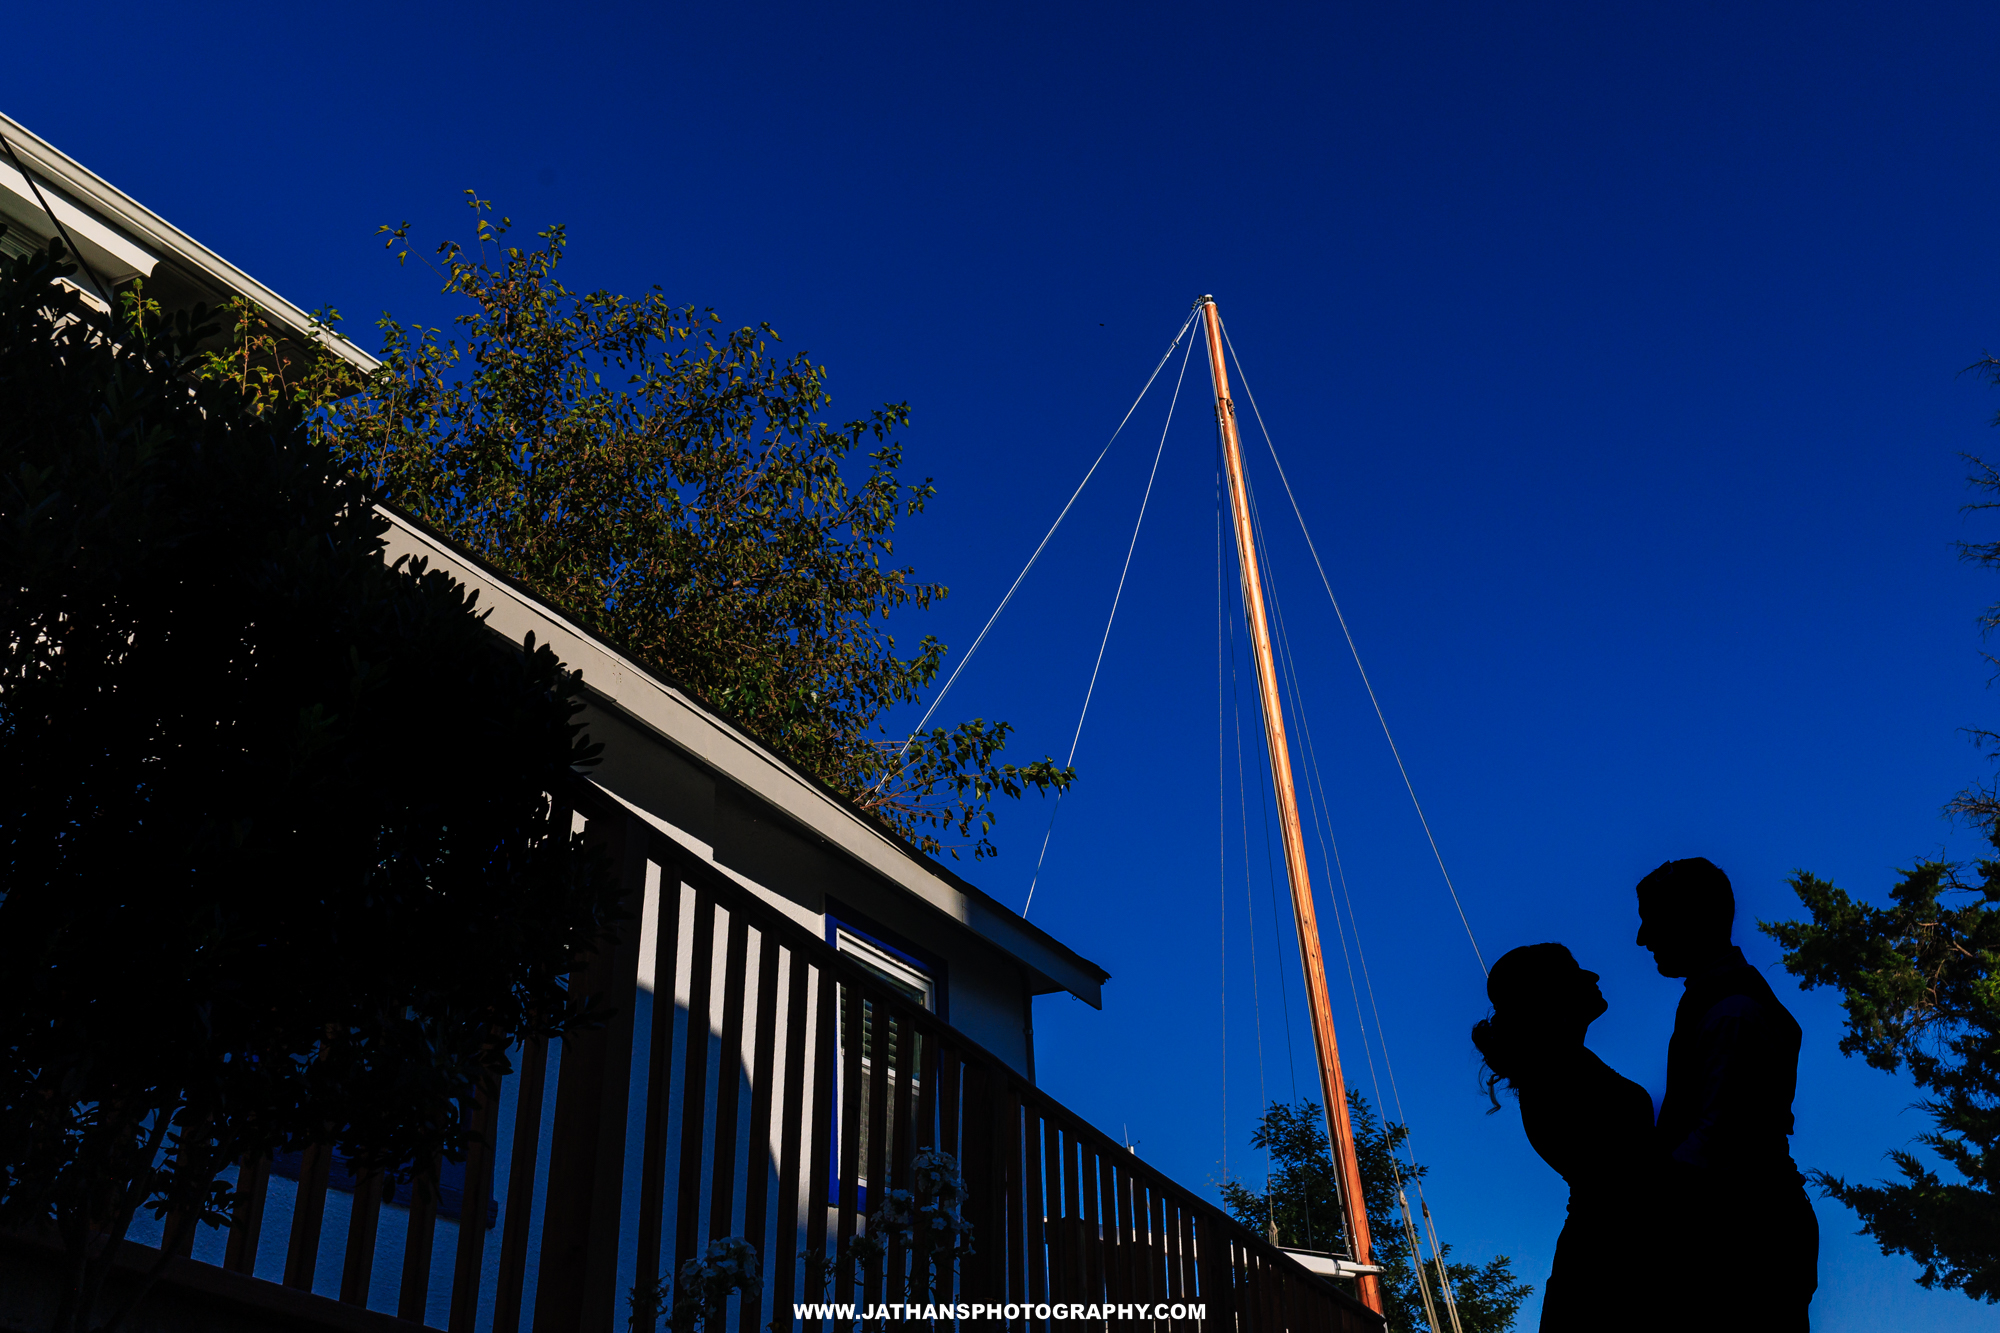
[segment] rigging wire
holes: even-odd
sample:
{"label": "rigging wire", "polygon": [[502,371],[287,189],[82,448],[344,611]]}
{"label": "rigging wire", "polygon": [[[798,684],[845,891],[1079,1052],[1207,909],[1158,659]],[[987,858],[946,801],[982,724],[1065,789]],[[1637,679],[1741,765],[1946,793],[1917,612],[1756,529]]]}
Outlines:
{"label": "rigging wire", "polygon": [[[1246,503],[1257,542],[1260,569],[1268,602],[1276,622],[1274,657],[1287,682],[1294,718],[1315,767],[1308,769],[1306,789],[1307,804],[1322,851],[1322,867],[1326,866],[1330,831],[1321,824],[1322,808],[1325,804],[1323,786],[1316,800],[1312,784],[1317,775],[1316,756],[1304,707],[1300,678],[1292,652],[1277,586],[1253,486],[1245,476]],[[1359,996],[1355,994],[1357,1025],[1378,1106],[1381,1102],[1380,1085],[1375,1072],[1373,1050],[1366,1024],[1360,1015]],[[1344,926],[1334,904],[1335,921],[1352,992],[1354,988],[1352,960],[1348,957]],[[1334,1187],[1351,1225],[1353,1209],[1337,1176]],[[1394,1182],[1400,1191],[1403,1183],[1392,1154],[1389,1159]],[[1352,1258],[1352,1238],[1342,1237]],[[1325,812],[1330,826],[1330,805]]]}
{"label": "rigging wire", "polygon": [[[1067,768],[1073,764],[1122,596],[1155,481],[1194,343],[1189,340],[1174,390],[1123,565],[1069,752],[1065,762]],[[1058,791],[1022,913],[1024,920],[1033,898],[1065,792]]]}
{"label": "rigging wire", "polygon": [[[922,732],[1048,545],[1156,379],[1158,374],[1195,321],[1196,315],[1191,313],[1156,365],[1132,404],[1093,463],[984,626],[898,752],[899,759]],[[878,788],[889,780],[891,773],[886,771],[876,784]]]}
{"label": "rigging wire", "polygon": [[[1340,905],[1328,894],[1356,1009],[1357,1025],[1378,1107],[1383,1104],[1374,1061],[1374,1046],[1380,1043],[1397,1114],[1404,1130],[1404,1147],[1413,1171],[1407,1182],[1415,1185],[1437,1272],[1436,1280],[1454,1333],[1462,1333],[1455,1297],[1421,1179],[1413,1170],[1417,1165],[1413,1142],[1388,1048],[1345,873],[1331,829],[1331,810],[1304,701],[1303,687],[1272,567],[1253,488],[1246,495],[1253,527],[1259,539],[1260,563],[1276,624],[1277,655],[1288,681],[1292,709],[1306,749],[1308,805],[1321,846],[1323,867],[1330,857],[1347,904],[1348,923],[1343,923]],[[1376,1024],[1372,1041],[1355,984],[1353,960],[1348,953],[1346,934],[1350,923]],[[1412,1264],[1422,1280],[1421,1251],[1413,1242],[1417,1232],[1409,1220],[1405,1199],[1405,1220],[1412,1243]],[[1403,1197],[1406,1182],[1393,1154],[1388,1159],[1399,1198]]]}
{"label": "rigging wire", "polygon": [[1219,921],[1218,925],[1221,1041],[1222,1126],[1223,1147],[1221,1161],[1223,1182],[1228,1182],[1228,1063],[1226,916],[1227,912],[1225,759],[1226,755],[1222,679],[1224,615],[1221,499],[1221,479],[1218,471],[1216,497],[1216,564],[1218,749],[1218,865]]}
{"label": "rigging wire", "polygon": [[1438,1283],[1444,1298],[1448,1318],[1454,1333],[1463,1333],[1453,1286],[1450,1281],[1431,1212],[1422,1197],[1421,1185],[1419,1187],[1419,1201],[1425,1228],[1429,1238],[1433,1260],[1438,1272]]}
{"label": "rigging wire", "polygon": [[22,161],[10,140],[0,134],[0,148],[4,148],[7,157],[29,185],[36,200],[57,230],[71,255],[89,278],[98,295],[106,305],[115,311],[116,304],[110,287],[102,282],[88,260],[78,248],[60,217],[54,213],[43,194],[35,175]]}
{"label": "rigging wire", "polygon": [[1434,1333],[1439,1332],[1439,1321],[1422,1260],[1420,1244],[1407,1197],[1407,1190],[1399,1187],[1398,1197],[1406,1239],[1411,1251],[1411,1267],[1416,1277],[1428,1328]]}
{"label": "rigging wire", "polygon": [[[1275,871],[1271,852],[1270,831],[1270,791],[1266,783],[1260,786],[1260,811],[1263,815],[1264,843],[1268,887],[1271,895],[1273,917],[1272,921],[1274,936],[1281,958],[1284,952],[1283,932],[1279,924],[1280,910],[1275,893]],[[1281,988],[1281,1005],[1285,1023],[1285,1044],[1292,1101],[1300,1099],[1296,1076],[1294,1041],[1289,1021],[1289,1004],[1284,971],[1281,966],[1279,973]],[[1315,1234],[1309,1196],[1303,1193],[1300,1197],[1306,1232],[1305,1240],[1308,1248],[1312,1246]],[[1220,537],[1220,512],[1218,507],[1217,561],[1218,567],[1218,617],[1224,614],[1221,587],[1223,552]],[[1247,817],[1244,836],[1246,899],[1249,895]],[[1246,580],[1239,578],[1238,588],[1246,618],[1248,601]],[[1337,1180],[1334,1187],[1339,1205],[1344,1212],[1348,1206],[1340,1184]],[[1239,719],[1238,739],[1239,788],[1241,788],[1242,756]],[[1266,1192],[1267,1213],[1273,1205],[1267,1169]],[[1233,618],[1231,619],[1232,669],[1232,699],[1234,694]],[[1220,506],[1221,466],[1218,458],[1217,482],[1218,486],[1218,506]],[[1255,967],[1254,946],[1254,923],[1253,919],[1253,968]],[[1275,1220],[1272,1216],[1271,1227],[1275,1235]],[[1268,1110],[1269,1103],[1267,1095],[1263,1105]],[[1260,550],[1259,561],[1261,567],[1263,562]],[[1260,1029],[1260,1060],[1261,1056],[1261,1033]],[[1264,1095],[1260,1084],[1260,1095]]]}
{"label": "rigging wire", "polygon": [[[1413,1172],[1406,1180],[1392,1152],[1387,1158],[1403,1217],[1406,1240],[1411,1248],[1411,1262],[1432,1329],[1440,1333],[1416,1230],[1408,1207],[1407,1186],[1415,1184],[1437,1274],[1436,1280],[1453,1333],[1462,1333],[1455,1298],[1420,1178],[1415,1172],[1416,1160],[1407,1121],[1390,1064],[1390,1082],[1404,1130],[1404,1144]],[[1278,655],[1290,683],[1294,714],[1306,747],[1308,763],[1307,798],[1322,853],[1322,866],[1328,863],[1329,846],[1344,896],[1347,892],[1346,878],[1331,831],[1322,822],[1330,823],[1331,814],[1304,705],[1299,674],[1276,588],[1266,581],[1277,623]],[[1328,901],[1333,908],[1336,928],[1356,1008],[1357,1026],[1378,1107],[1383,1104],[1374,1059],[1374,1044],[1382,1044],[1384,1062],[1388,1061],[1386,1034],[1381,1031],[1379,1011],[1372,1041],[1361,1007],[1339,905],[1329,892]],[[1356,950],[1360,949],[1359,921],[1353,923]],[[1252,500],[1252,524],[1261,524]],[[1368,988],[1373,1006],[1372,982]]]}
{"label": "rigging wire", "polygon": [[[1298,521],[1391,751],[1480,967],[1485,971],[1483,956],[1232,344],[1227,346],[1255,413],[1275,465],[1277,466],[1296,517]],[[1325,792],[1323,773],[1320,770],[1308,723],[1306,721],[1295,656],[1284,619],[1269,561],[1269,543],[1263,540],[1262,520],[1246,478],[1244,499],[1252,529],[1259,541],[1257,572],[1263,577],[1278,623],[1279,655],[1291,687],[1293,711],[1299,722],[1299,730],[1306,741],[1310,768],[1308,785],[1308,804],[1311,805],[1316,835],[1321,843],[1323,867],[1329,858],[1330,832],[1322,821],[1330,822],[1331,808]],[[1432,1297],[1431,1274],[1427,1270],[1420,1240],[1407,1196],[1407,1184],[1416,1183],[1431,1250],[1430,1263],[1435,1266],[1435,1280],[1454,1333],[1463,1333],[1450,1277],[1437,1236],[1434,1221],[1426,1199],[1424,1199],[1420,1175],[1414,1169],[1406,1181],[1392,1154],[1388,1159],[1402,1217],[1403,1231],[1410,1250],[1410,1261],[1420,1292],[1428,1323],[1433,1330],[1440,1330],[1437,1306]],[[1410,1142],[1407,1120],[1393,1073],[1393,1064],[1389,1060],[1385,1031],[1383,1029],[1371,979],[1368,982],[1370,1008],[1375,1012],[1376,1037],[1371,1042],[1354,977],[1353,958],[1347,953],[1346,923],[1342,922],[1339,904],[1333,904],[1337,929],[1350,980],[1350,991],[1354,1000],[1371,1082],[1379,1105],[1381,1104],[1380,1080],[1374,1066],[1373,1049],[1376,1040],[1383,1044],[1383,1059],[1388,1070],[1398,1115],[1403,1118],[1403,1135],[1406,1150],[1409,1152],[1413,1169],[1416,1165],[1413,1145]],[[1332,856],[1344,897],[1347,899],[1348,915],[1352,917],[1351,893],[1334,844]],[[1242,801],[1242,764],[1240,742],[1240,702],[1238,732],[1239,803]],[[1259,1006],[1260,1095],[1262,1092],[1261,1006]],[[1266,1190],[1267,1213],[1271,1206],[1269,1170],[1267,1161]],[[1356,934],[1355,948],[1360,949],[1358,917],[1353,922]],[[1266,852],[1269,863],[1268,810],[1266,809]],[[1221,582],[1221,559],[1218,531],[1218,582]],[[1251,570],[1239,568],[1246,587]],[[1245,852],[1247,857],[1247,812],[1244,815]],[[1287,1023],[1287,1054],[1291,1058],[1289,1024]],[[1254,913],[1253,913],[1253,984],[1255,979],[1255,961],[1254,961]],[[1281,697],[1277,706],[1282,714],[1285,706]],[[1273,1239],[1275,1244],[1275,1220],[1271,1220]],[[1365,953],[1362,956],[1364,976],[1366,975]],[[1234,673],[1232,669],[1232,695],[1234,695]],[[1308,1219],[1308,1240],[1310,1244],[1310,1220]],[[1227,345],[1226,329],[1222,331]],[[1247,591],[1243,595],[1247,607]],[[1233,633],[1231,637],[1233,663]],[[1247,885],[1248,867],[1245,867]]]}
{"label": "rigging wire", "polygon": [[[1275,777],[1272,783],[1260,783],[1260,812],[1263,822],[1263,841],[1272,916],[1271,923],[1279,958],[1284,957],[1284,934],[1280,921],[1283,914],[1277,898],[1275,884],[1275,867],[1271,843],[1271,789],[1275,782]],[[1298,1100],[1293,1036],[1289,1018],[1289,998],[1285,969],[1280,966],[1281,1012],[1284,1021],[1285,1041],[1292,1100]],[[1239,579],[1239,592],[1243,598],[1247,620],[1247,579]],[[1264,559],[1260,540],[1258,560],[1268,582],[1268,565]],[[1296,920],[1293,932],[1296,940]],[[1260,713],[1262,708],[1262,700],[1260,692]]]}
{"label": "rigging wire", "polygon": [[[1239,827],[1246,900],[1246,934],[1249,944],[1259,1081],[1259,1106],[1266,1109],[1269,1105],[1264,1066],[1264,1051],[1261,1024],[1261,998],[1256,951],[1256,934],[1254,924],[1254,896],[1251,890],[1247,825],[1247,798],[1245,794],[1240,700],[1237,690],[1237,676],[1232,617],[1229,621],[1229,681],[1235,741],[1239,795]],[[1264,1194],[1268,1204],[1270,1194],[1269,1179],[1270,1149],[1266,1146],[1266,1174]]]}
{"label": "rigging wire", "polygon": [[1451,898],[1484,975],[1488,970],[1469,920],[1449,873],[1378,699],[1359,656],[1358,650],[1311,537],[1302,513],[1236,353],[1229,341],[1226,326],[1221,326],[1225,344],[1250,403],[1303,535],[1361,678],[1433,853]]}

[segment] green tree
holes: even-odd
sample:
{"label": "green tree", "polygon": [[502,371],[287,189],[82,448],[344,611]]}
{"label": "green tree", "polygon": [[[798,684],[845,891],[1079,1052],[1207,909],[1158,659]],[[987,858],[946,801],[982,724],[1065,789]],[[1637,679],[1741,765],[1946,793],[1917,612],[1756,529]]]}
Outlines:
{"label": "green tree", "polygon": [[459,586],[437,572],[383,563],[384,524],[359,484],[301,428],[283,393],[256,398],[197,373],[227,332],[129,300],[119,318],[101,317],[54,280],[74,271],[55,248],[0,266],[0,1071],[0,1225],[54,1236],[65,1253],[59,1331],[117,1328],[147,1284],[107,1294],[106,1280],[140,1209],[169,1219],[168,1249],[198,1220],[221,1225],[233,1211],[227,1167],[251,1152],[323,1142],[402,1176],[464,1153],[475,1099],[496,1088],[514,1042],[593,1020],[565,979],[606,932],[613,895],[552,801],[593,752],[576,727],[576,685],[547,650],[501,644]]}
{"label": "green tree", "polygon": [[2000,1023],[2000,861],[1982,860],[1972,868],[1930,860],[1903,872],[1886,908],[1854,901],[1845,892],[1805,871],[1790,880],[1810,918],[1759,926],[1784,948],[1785,965],[1805,987],[1830,986],[1842,994],[1847,1030],[1840,1049],[1890,1073],[1907,1066],[1935,1128],[1916,1137],[1959,1178],[1947,1180],[1908,1149],[1891,1151],[1901,1181],[1855,1185],[1821,1170],[1812,1173],[1824,1194],[1852,1208],[1886,1254],[1907,1253],[1921,1265],[1920,1285],[1960,1289],[1973,1298],[2000,1303]]}
{"label": "green tree", "polygon": [[[557,278],[566,233],[552,227],[529,249],[505,243],[509,224],[475,196],[476,246],[439,246],[444,292],[464,303],[455,338],[383,317],[384,371],[327,410],[327,432],[337,452],[387,501],[446,534],[542,599],[728,715],[788,759],[928,852],[992,853],[993,798],[1067,787],[1074,774],[1045,758],[1021,767],[999,760],[1011,727],[978,719],[916,736],[907,746],[882,725],[892,706],[915,701],[936,676],[945,648],[928,635],[905,657],[886,627],[892,613],[923,610],[947,591],[892,563],[895,524],[922,512],[934,487],[899,480],[907,406],[892,403],[839,426],[825,421],[827,371],[802,355],[779,356],[769,326],[723,331],[715,314],[672,304],[657,288],[638,297],[569,291]],[[383,229],[406,259],[407,228]]]}
{"label": "green tree", "polygon": [[[1903,1179],[1858,1185],[1822,1171],[1812,1173],[1824,1193],[1853,1209],[1886,1254],[1907,1253],[1920,1264],[1919,1284],[1962,1290],[1972,1298],[2000,1303],[2000,968],[2000,861],[1983,859],[1968,865],[1928,859],[1903,872],[1886,908],[1860,902],[1805,870],[1790,880],[1810,919],[1759,924],[1783,948],[1785,965],[1806,989],[1827,986],[1841,992],[1847,1023],[1840,1049],[1890,1073],[1907,1065],[1935,1127],[1915,1140],[1932,1151],[1957,1178],[1948,1180],[1908,1149],[1889,1153]],[[1964,790],[1945,807],[2000,847],[2000,789],[1990,782]],[[1963,542],[1962,559],[2000,569],[2000,542]],[[2000,472],[1975,457],[1970,483],[1987,497],[2000,496]],[[1989,357],[1972,368],[2000,386],[2000,361]],[[2000,604],[1993,605],[1979,621],[1987,636],[2000,626]],[[2000,731],[1975,727],[1973,738],[1989,748],[2000,741]],[[2000,499],[1986,498],[1965,506],[1974,512],[2000,507]],[[2000,670],[2000,658],[1989,652],[1985,659]]]}
{"label": "green tree", "polygon": [[[1936,1155],[1954,1178],[1947,1178],[1907,1148],[1888,1153],[1902,1179],[1857,1185],[1823,1171],[1812,1173],[1824,1193],[1853,1209],[1885,1254],[1906,1253],[1921,1265],[1920,1285],[1960,1290],[1972,1298],[2000,1304],[2000,965],[2000,860],[1980,859],[1969,865],[1928,859],[1902,872],[1885,908],[1854,900],[1836,886],[1802,870],[1790,879],[1809,919],[1758,925],[1783,948],[1785,965],[1807,989],[1824,985],[1840,992],[1847,1018],[1840,1050],[1889,1073],[1907,1066],[1934,1127],[1914,1140]],[[2000,848],[2000,787],[1991,781],[1961,791],[1945,808]],[[1974,512],[2000,508],[2000,470],[1969,456],[1976,499],[1964,508]],[[1960,542],[1961,559],[2000,570],[2000,542]],[[2000,360],[1989,356],[1968,369],[2000,387]],[[2000,730],[1972,728],[1974,741],[2000,752]],[[2000,628],[2000,602],[1979,618],[1985,636]],[[1988,651],[1984,658],[2000,674],[2000,657]]]}
{"label": "green tree", "polygon": [[[1259,1193],[1236,1181],[1223,1182],[1223,1205],[1240,1221],[1264,1236],[1274,1227],[1281,1245],[1324,1252],[1348,1253],[1336,1174],[1320,1106],[1307,1098],[1292,1104],[1273,1102],[1251,1135],[1251,1147],[1269,1153],[1270,1173],[1266,1190]],[[1380,1266],[1389,1333],[1444,1333],[1451,1326],[1438,1306],[1444,1329],[1431,1329],[1405,1225],[1400,1189],[1424,1178],[1428,1169],[1406,1159],[1407,1126],[1380,1121],[1361,1093],[1349,1091],[1350,1115],[1363,1183],[1374,1262]],[[1443,1258],[1464,1333],[1502,1333],[1513,1328],[1517,1312],[1534,1288],[1515,1279],[1508,1256],[1499,1256],[1482,1266],[1450,1261],[1451,1246],[1444,1244]],[[1441,1301],[1435,1261],[1425,1256],[1423,1263],[1433,1302]]]}

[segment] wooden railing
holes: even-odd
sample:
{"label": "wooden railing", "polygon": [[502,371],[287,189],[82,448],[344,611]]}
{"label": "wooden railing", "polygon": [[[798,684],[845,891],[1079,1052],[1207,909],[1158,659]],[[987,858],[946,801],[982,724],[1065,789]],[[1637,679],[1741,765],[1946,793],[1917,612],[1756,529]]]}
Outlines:
{"label": "wooden railing", "polygon": [[[762,1256],[763,1280],[755,1294],[728,1299],[730,1328],[825,1331],[847,1321],[794,1318],[794,1302],[977,1305],[966,1325],[1020,1329],[1133,1327],[1374,1333],[1381,1319],[1083,1121],[1009,1067],[789,917],[591,788],[577,798],[587,834],[617,865],[633,920],[576,984],[608,998],[611,1019],[554,1049],[530,1042],[500,1095],[478,1110],[481,1145],[467,1162],[455,1222],[439,1220],[438,1191],[418,1185],[402,1228],[384,1227],[381,1179],[355,1181],[344,1240],[322,1234],[332,1159],[310,1150],[298,1170],[282,1274],[284,1284],[461,1333],[611,1333],[633,1321],[632,1294],[679,1270],[717,1238],[744,1238]],[[936,1266],[898,1246],[855,1257],[881,1190],[909,1188],[916,1153],[946,1152],[961,1168],[973,1254]],[[253,1163],[221,1266],[255,1281],[267,1192],[269,1172]],[[1052,1322],[1045,1306],[1104,1307],[1097,1316]],[[497,1237],[484,1224],[498,1182]],[[640,1301],[638,1328],[665,1326]],[[337,1284],[320,1257],[339,1253]]]}

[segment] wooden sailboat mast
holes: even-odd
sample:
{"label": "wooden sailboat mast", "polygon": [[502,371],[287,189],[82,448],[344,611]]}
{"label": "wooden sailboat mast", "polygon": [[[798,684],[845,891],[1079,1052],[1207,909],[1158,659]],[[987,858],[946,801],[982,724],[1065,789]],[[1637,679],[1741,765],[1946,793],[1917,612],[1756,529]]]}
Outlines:
{"label": "wooden sailboat mast", "polygon": [[[1355,1261],[1364,1265],[1373,1263],[1366,1208],[1333,1022],[1301,824],[1255,544],[1237,424],[1226,371],[1219,313],[1212,297],[1204,296],[1198,302],[1203,314],[1223,448],[1248,627],[1256,666],[1269,757],[1280,815],[1285,860],[1301,955],[1325,1107]],[[1357,1294],[1370,1309],[1380,1313],[1383,1307],[1377,1277],[1360,1274]]]}

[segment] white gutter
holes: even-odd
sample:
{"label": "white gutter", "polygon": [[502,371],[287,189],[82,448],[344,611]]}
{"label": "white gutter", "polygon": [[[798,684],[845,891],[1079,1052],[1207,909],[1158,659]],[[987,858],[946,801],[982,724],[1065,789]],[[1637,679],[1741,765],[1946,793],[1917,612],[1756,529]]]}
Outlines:
{"label": "white gutter", "polygon": [[[571,670],[582,670],[589,689],[891,882],[1000,947],[1046,980],[1098,1008],[1108,974],[977,889],[948,877],[882,833],[843,802],[826,794],[762,745],[579,628],[387,510],[379,510],[391,523],[389,558],[418,554],[480,593],[492,627],[518,643],[532,630]],[[146,274],[164,258],[225,295],[245,296],[301,337],[318,337],[357,368],[372,372],[380,361],[345,340],[314,329],[309,315],[1,112],[0,131],[38,183],[52,210],[79,237]],[[32,200],[33,193],[0,153],[0,188]]]}
{"label": "white gutter", "polygon": [[[133,272],[151,274],[157,261],[164,258],[223,293],[244,296],[301,337],[316,337],[363,372],[375,370],[380,361],[341,337],[314,330],[310,315],[122,192],[2,112],[0,130],[40,186],[57,216],[80,237],[130,264]],[[8,168],[0,186],[25,198],[27,208],[40,212],[25,184],[0,153],[0,165]]]}
{"label": "white gutter", "polygon": [[979,890],[947,876],[891,839],[843,802],[826,793],[757,741],[582,629],[393,512],[376,507],[391,526],[386,557],[419,556],[477,592],[491,628],[517,644],[531,632],[570,669],[581,671],[587,689],[666,741],[771,805],[867,868],[1010,954],[1052,984],[1101,1009],[1101,988],[1108,974]]}

